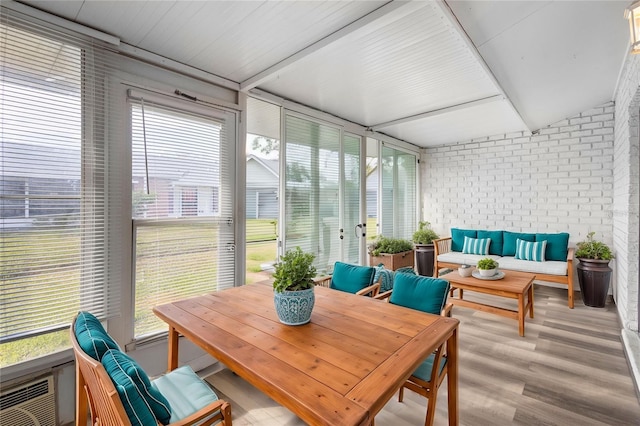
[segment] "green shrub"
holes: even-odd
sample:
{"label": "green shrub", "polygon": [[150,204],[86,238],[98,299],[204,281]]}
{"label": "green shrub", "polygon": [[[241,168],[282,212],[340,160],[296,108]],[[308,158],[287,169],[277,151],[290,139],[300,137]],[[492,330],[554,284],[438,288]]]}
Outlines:
{"label": "green shrub", "polygon": [[602,260],[610,260],[614,257],[609,247],[605,244],[601,242],[597,241],[593,239],[595,232],[590,232],[587,236],[587,241],[577,243],[577,250],[575,253],[575,257],[580,258]]}
{"label": "green shrub", "polygon": [[316,274],[316,269],[313,263],[315,255],[311,253],[304,253],[299,246],[294,249],[288,250],[275,265],[273,288],[276,292],[305,290],[313,287],[314,283],[313,279]]}
{"label": "green shrub", "polygon": [[419,229],[415,231],[412,237],[413,242],[417,244],[431,244],[434,240],[439,238],[438,234],[431,228],[430,222],[424,221],[419,221]]}
{"label": "green shrub", "polygon": [[369,245],[369,253],[374,256],[378,256],[382,253],[393,254],[400,253],[408,251],[413,250],[413,245],[411,241],[404,239],[379,236],[373,243]]}

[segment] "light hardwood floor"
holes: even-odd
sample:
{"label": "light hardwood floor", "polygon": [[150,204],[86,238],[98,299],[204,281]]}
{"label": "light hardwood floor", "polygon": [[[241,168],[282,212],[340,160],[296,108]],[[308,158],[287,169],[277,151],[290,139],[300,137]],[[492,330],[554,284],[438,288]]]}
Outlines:
{"label": "light hardwood floor", "polygon": [[[460,354],[459,373],[460,424],[470,426],[495,425],[640,425],[640,408],[620,339],[620,330],[615,305],[610,301],[604,309],[585,307],[577,292],[575,310],[568,309],[566,302],[566,290],[535,285],[535,319],[526,318],[525,337],[519,337],[517,321],[461,307],[454,307],[453,316],[461,321],[459,337]],[[206,378],[217,391],[232,404],[234,426],[259,425],[263,426],[304,425],[302,421],[227,369]],[[396,426],[423,425],[427,400],[407,390],[403,404],[397,401],[397,393],[376,417],[376,426]],[[438,396],[435,425],[447,425],[446,383],[442,384]],[[494,303],[513,308],[516,302],[465,292],[465,298]]]}

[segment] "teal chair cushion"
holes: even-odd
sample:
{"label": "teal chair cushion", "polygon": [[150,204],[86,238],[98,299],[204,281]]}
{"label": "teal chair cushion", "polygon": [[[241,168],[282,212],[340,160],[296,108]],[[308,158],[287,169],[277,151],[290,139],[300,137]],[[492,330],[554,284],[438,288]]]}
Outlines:
{"label": "teal chair cushion", "polygon": [[537,233],[535,236],[535,241],[538,242],[547,241],[545,253],[545,259],[553,261],[567,261],[569,234],[565,233],[547,234]]}
{"label": "teal chair cushion", "polygon": [[393,289],[394,271],[388,270],[384,268],[383,264],[379,264],[379,265],[375,267],[375,272],[373,280],[374,283],[380,280],[381,284],[380,292],[384,292]]}
{"label": "teal chair cushion", "polygon": [[535,242],[536,234],[524,233],[517,233],[508,231],[504,231],[503,236],[503,249],[502,256],[515,256],[516,250],[516,242],[518,238],[524,241]]}
{"label": "teal chair cushion", "polygon": [[464,236],[471,238],[477,238],[477,230],[469,230],[454,228],[452,228],[451,231],[452,240],[451,245],[451,251],[462,252],[464,241]]}
{"label": "teal chair cushion", "polygon": [[398,305],[430,313],[439,315],[444,307],[446,302],[450,285],[448,281],[443,279],[411,275],[409,274],[396,274],[394,281],[394,287],[389,302]]}
{"label": "teal chair cushion", "polygon": [[173,423],[183,419],[194,413],[212,402],[218,400],[216,393],[188,366],[183,366],[156,379],[152,382],[152,386],[156,387],[168,400],[172,410],[170,422]]}
{"label": "teal chair cushion", "polygon": [[119,346],[108,334],[100,322],[95,316],[88,312],[82,311],[77,314],[74,329],[74,333],[79,344],[83,351],[97,361],[100,361],[105,352],[110,349],[120,350]]}
{"label": "teal chair cushion", "polygon": [[373,284],[375,272],[375,268],[373,267],[354,265],[341,262],[335,262],[330,288],[351,293],[355,293]]}
{"label": "teal chair cushion", "polygon": [[[433,364],[435,358],[435,354],[431,354],[413,373],[412,375],[421,379],[428,382],[430,381],[432,372]],[[447,359],[446,357],[440,357],[439,368],[438,374],[440,374],[446,365]]]}
{"label": "teal chair cushion", "polygon": [[133,426],[139,426],[155,425],[157,420],[163,424],[168,424],[172,416],[171,407],[166,398],[151,383],[148,376],[135,360],[119,350],[110,349],[102,356],[102,364],[113,382],[122,402],[126,412]]}

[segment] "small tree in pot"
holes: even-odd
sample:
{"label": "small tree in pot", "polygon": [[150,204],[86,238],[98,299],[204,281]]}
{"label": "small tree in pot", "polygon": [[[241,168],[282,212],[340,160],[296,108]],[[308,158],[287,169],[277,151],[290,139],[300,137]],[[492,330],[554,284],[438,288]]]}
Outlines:
{"label": "small tree in pot", "polygon": [[614,257],[609,247],[605,244],[599,241],[594,240],[595,231],[587,234],[587,240],[577,244],[577,249],[574,256],[580,260],[580,262],[577,267],[577,274],[582,297],[586,306],[597,307],[601,308],[605,306],[608,292],[612,269],[608,265],[610,260]]}
{"label": "small tree in pot", "polygon": [[273,287],[274,291],[274,300],[276,311],[281,322],[288,325],[301,325],[309,322],[315,300],[314,293],[314,278],[316,274],[316,269],[313,263],[316,255],[303,252],[299,246],[286,252],[275,266]]}
{"label": "small tree in pot", "polygon": [[415,247],[415,254],[417,270],[418,274],[424,276],[433,276],[434,270],[434,248],[433,241],[439,238],[438,234],[431,228],[430,222],[424,221],[420,221],[418,230],[415,231],[412,237]]}

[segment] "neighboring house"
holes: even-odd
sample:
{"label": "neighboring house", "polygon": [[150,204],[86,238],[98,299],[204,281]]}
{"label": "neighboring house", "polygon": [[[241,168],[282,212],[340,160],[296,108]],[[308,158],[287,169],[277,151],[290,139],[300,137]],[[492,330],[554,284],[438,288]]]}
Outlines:
{"label": "neighboring house", "polygon": [[246,171],[247,180],[246,183],[246,217],[249,219],[277,219],[279,210],[279,198],[278,194],[279,180],[279,160],[266,159],[252,154],[247,156]]}
{"label": "neighboring house", "polygon": [[[148,173],[145,169],[144,156],[138,156],[134,158],[132,168],[133,209],[135,217],[140,218],[192,217],[197,216],[216,216],[220,214],[220,174],[219,165],[205,156],[201,158],[195,158],[186,154],[180,155],[174,155],[170,153],[160,154],[153,153],[148,155]],[[147,196],[145,182],[148,175],[148,182],[149,193]]]}

